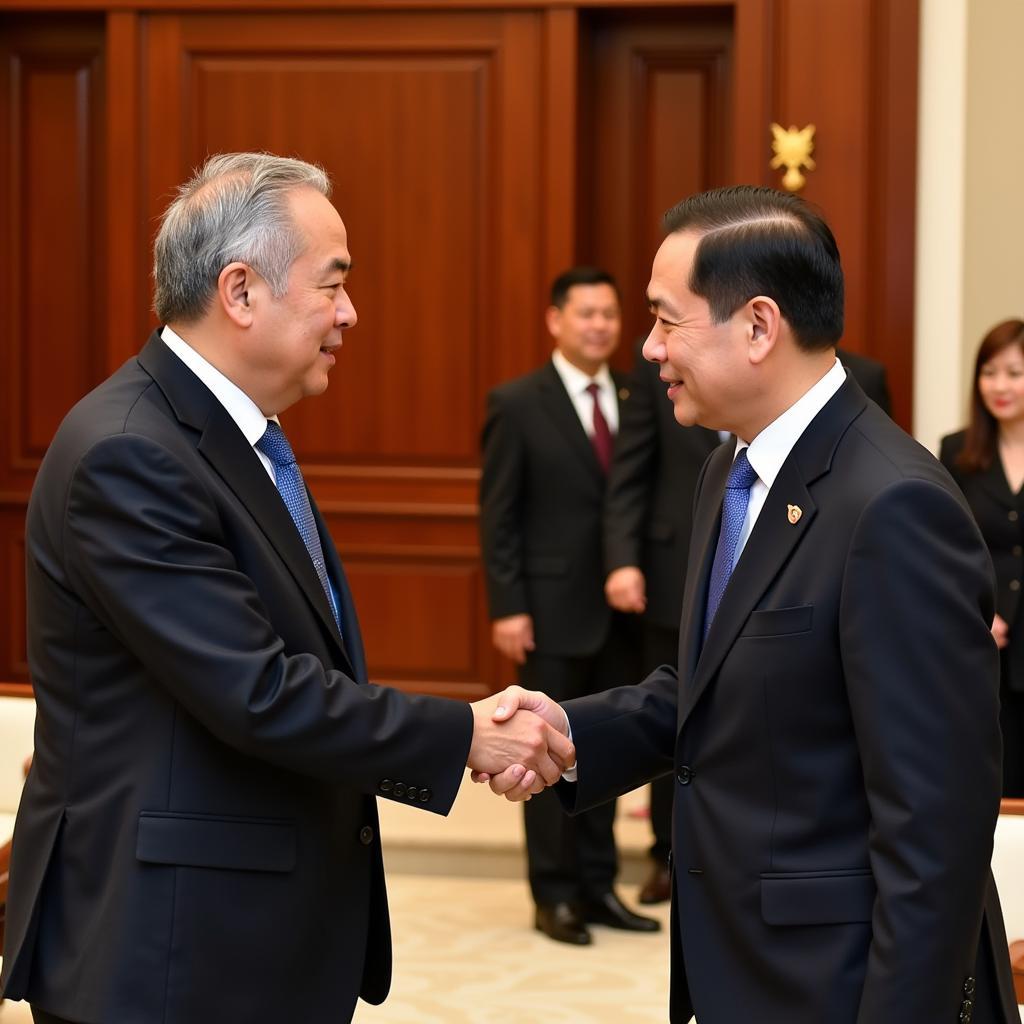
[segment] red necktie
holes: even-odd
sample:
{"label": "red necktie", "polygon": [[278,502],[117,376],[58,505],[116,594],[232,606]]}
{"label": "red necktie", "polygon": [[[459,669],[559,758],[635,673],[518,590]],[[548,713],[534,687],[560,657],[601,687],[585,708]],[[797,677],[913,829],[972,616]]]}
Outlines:
{"label": "red necktie", "polygon": [[598,400],[599,384],[592,383],[585,389],[593,397],[593,435],[591,439],[599,462],[604,472],[607,473],[611,462],[613,440],[611,431],[602,411]]}

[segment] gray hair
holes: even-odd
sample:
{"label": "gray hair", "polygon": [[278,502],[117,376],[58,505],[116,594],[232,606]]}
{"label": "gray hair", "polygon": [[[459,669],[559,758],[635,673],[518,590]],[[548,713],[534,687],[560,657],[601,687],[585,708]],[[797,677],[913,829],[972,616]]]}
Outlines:
{"label": "gray hair", "polygon": [[286,294],[288,271],[304,245],[290,218],[286,195],[295,188],[310,187],[329,198],[332,186],[323,168],[300,160],[263,153],[236,153],[211,156],[187,183],[183,184],[164,214],[154,245],[154,309],[160,322],[193,322],[203,317],[215,292],[220,271],[234,261],[250,265],[265,279],[276,299]]}

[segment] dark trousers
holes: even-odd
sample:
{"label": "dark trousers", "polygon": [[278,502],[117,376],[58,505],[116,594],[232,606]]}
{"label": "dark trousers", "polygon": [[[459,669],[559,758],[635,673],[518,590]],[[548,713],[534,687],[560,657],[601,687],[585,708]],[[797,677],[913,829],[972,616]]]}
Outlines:
{"label": "dark trousers", "polygon": [[[672,842],[672,814],[675,791],[675,777],[670,774],[651,782],[650,803],[650,819],[654,841],[650,851],[651,859],[666,865]],[[647,676],[662,664],[677,666],[679,630],[644,622],[642,640],[642,678]]]}
{"label": "dark trousers", "polygon": [[1013,691],[1006,685],[1004,673],[1004,681],[1001,687],[1000,698],[1000,722],[1003,745],[1003,797],[1024,798],[1024,692]]}
{"label": "dark trousers", "polygon": [[[618,870],[618,859],[613,830],[616,803],[612,801],[578,815],[568,816],[554,792],[550,788],[525,803],[524,808],[529,883],[535,903],[578,902],[611,890]],[[590,694],[635,680],[637,673],[636,645],[630,641],[630,626],[616,615],[608,640],[597,653],[583,657],[567,657],[530,654],[519,672],[520,684],[529,689],[540,690],[558,702]]]}

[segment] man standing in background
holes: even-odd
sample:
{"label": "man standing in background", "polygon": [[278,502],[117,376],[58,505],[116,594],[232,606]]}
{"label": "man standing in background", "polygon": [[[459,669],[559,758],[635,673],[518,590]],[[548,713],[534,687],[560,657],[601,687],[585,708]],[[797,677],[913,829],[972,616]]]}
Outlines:
{"label": "man standing in background", "polygon": [[[495,647],[517,664],[520,682],[565,699],[595,693],[634,675],[623,617],[608,607],[603,592],[602,521],[607,475],[622,408],[620,381],[606,363],[618,345],[621,324],[619,298],[614,279],[601,270],[579,266],[560,275],[553,284],[545,322],[556,346],[551,361],[537,371],[499,386],[488,396],[480,498],[483,554]],[[555,940],[581,945],[591,943],[588,922],[634,931],[657,931],[659,922],[630,912],[612,888],[618,868],[613,829],[615,804],[612,800],[572,819],[565,815],[555,793],[544,791],[525,804],[525,820],[529,881],[536,906],[535,927]]]}

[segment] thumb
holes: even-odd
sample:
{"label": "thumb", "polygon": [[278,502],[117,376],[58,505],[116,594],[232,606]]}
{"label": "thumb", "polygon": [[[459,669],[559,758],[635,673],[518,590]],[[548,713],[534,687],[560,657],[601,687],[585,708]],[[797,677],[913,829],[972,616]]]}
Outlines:
{"label": "thumb", "polygon": [[519,686],[514,685],[508,687],[498,698],[496,707],[492,715],[492,720],[496,722],[504,721],[510,718],[523,706],[523,697],[528,693]]}

